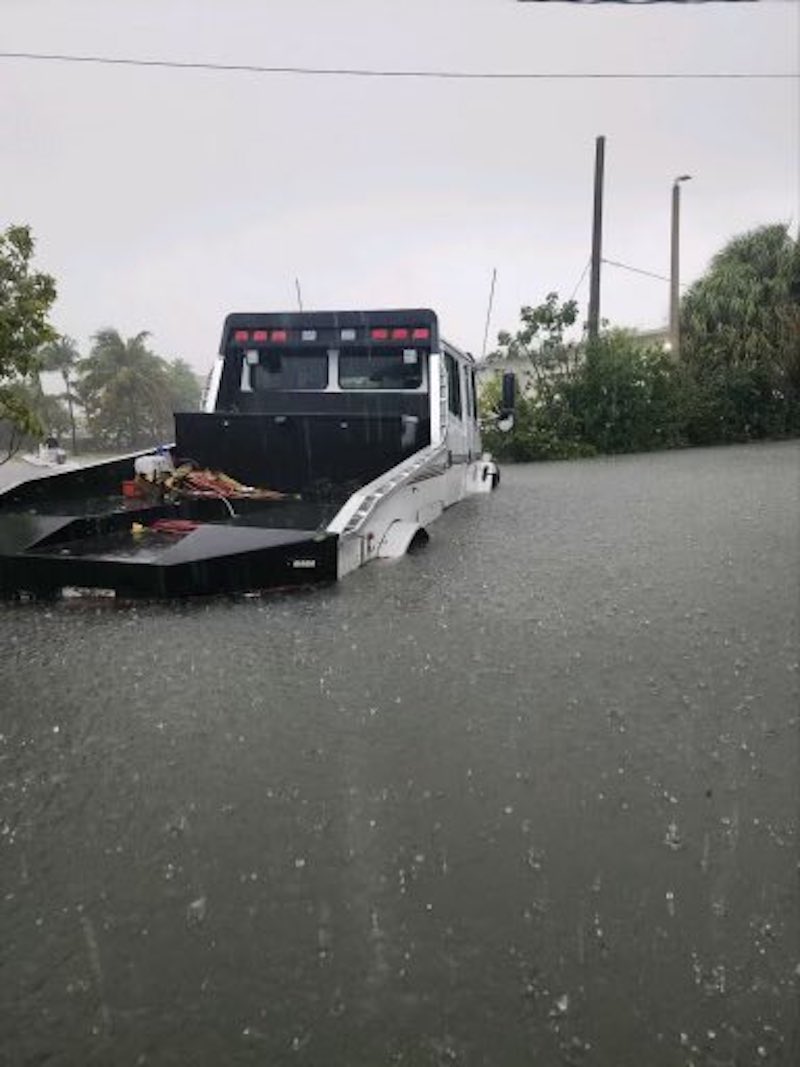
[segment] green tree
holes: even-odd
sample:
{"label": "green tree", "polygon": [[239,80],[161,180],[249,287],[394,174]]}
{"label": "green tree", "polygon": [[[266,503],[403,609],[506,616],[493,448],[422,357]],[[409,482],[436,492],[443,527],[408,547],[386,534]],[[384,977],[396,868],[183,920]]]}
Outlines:
{"label": "green tree", "polygon": [[60,373],[64,384],[64,392],[60,397],[66,402],[68,414],[73,454],[76,450],[76,434],[75,405],[80,402],[75,390],[77,368],[81,358],[76,343],[68,336],[61,336],[44,347],[39,354],[41,370]]}
{"label": "green tree", "polygon": [[480,398],[481,415],[484,422],[482,437],[486,447],[500,460],[525,461],[574,458],[594,454],[595,449],[584,440],[581,433],[581,426],[572,409],[568,389],[545,394],[518,393],[515,410],[513,429],[509,432],[500,431],[495,424],[495,416],[500,406],[501,380],[499,376],[484,383]]}
{"label": "green tree", "polygon": [[60,437],[69,432],[70,424],[68,410],[60,397],[45,393],[41,388],[35,375],[21,378],[9,383],[8,390],[18,404],[23,405],[32,412],[42,431],[32,436],[40,436],[52,430]]}
{"label": "green tree", "polygon": [[171,411],[198,411],[202,391],[196,375],[188,364],[183,359],[173,359],[167,366],[167,372],[171,407]]}
{"label": "green tree", "polygon": [[557,292],[549,292],[543,303],[534,307],[524,306],[520,312],[522,326],[514,335],[504,331],[498,334],[498,348],[488,356],[488,360],[495,362],[526,360],[532,368],[537,392],[548,388],[556,378],[567,376],[576,369],[579,358],[579,346],[565,343],[565,332],[577,321],[578,305],[574,300],[560,302]]}
{"label": "green tree", "polygon": [[90,432],[97,441],[112,447],[141,447],[169,439],[172,434],[172,410],[169,368],[165,362],[147,347],[148,332],[144,331],[126,340],[116,330],[108,328],[96,333],[90,355],[80,362],[77,391],[85,410]]}
{"label": "green tree", "polygon": [[[624,330],[608,330],[594,344],[586,346],[573,369],[538,390],[519,399],[512,433],[505,435],[489,426],[486,443],[501,459],[524,460],[555,459],[607,453],[653,450],[685,444],[686,374],[661,349],[643,345],[637,338]],[[497,405],[500,380],[487,383],[482,398],[487,415]]]}
{"label": "green tree", "polygon": [[57,336],[47,320],[56,295],[55,281],[51,276],[31,270],[34,243],[29,226],[11,226],[0,234],[0,421],[6,421],[11,428],[5,455],[0,462],[4,462],[15,453],[23,435],[41,436],[42,426],[24,390],[15,387],[20,380],[34,372],[36,367],[36,354],[41,346]]}
{"label": "green tree", "polygon": [[694,380],[695,388],[690,420],[691,440],[705,442],[767,436],[800,431],[800,241],[792,238],[785,224],[766,225],[734,238],[713,259],[708,272],[688,290],[681,307],[682,336],[681,355]]}
{"label": "green tree", "polygon": [[573,409],[582,422],[582,439],[600,453],[610,453],[651,450],[679,445],[685,442],[684,422],[685,386],[682,371],[660,347],[644,345],[627,330],[613,329],[604,332],[595,342],[587,346],[586,359],[571,385]]}

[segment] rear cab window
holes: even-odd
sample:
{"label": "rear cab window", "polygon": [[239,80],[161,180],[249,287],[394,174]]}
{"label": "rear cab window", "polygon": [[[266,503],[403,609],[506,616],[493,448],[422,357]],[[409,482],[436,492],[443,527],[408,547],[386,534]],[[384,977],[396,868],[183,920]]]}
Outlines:
{"label": "rear cab window", "polygon": [[424,357],[422,352],[414,348],[396,348],[342,347],[338,357],[338,384],[342,390],[420,390],[424,380]]}

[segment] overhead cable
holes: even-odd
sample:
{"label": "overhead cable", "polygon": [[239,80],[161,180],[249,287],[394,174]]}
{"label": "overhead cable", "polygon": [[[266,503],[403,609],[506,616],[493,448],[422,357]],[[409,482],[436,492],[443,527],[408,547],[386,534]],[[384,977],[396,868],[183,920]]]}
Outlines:
{"label": "overhead cable", "polygon": [[[670,282],[670,278],[666,276],[639,268],[613,260],[603,258],[602,262],[608,265],[614,266],[635,273],[656,279],[668,283]],[[690,283],[679,283],[681,288],[690,288]]]}
{"label": "overhead cable", "polygon": [[800,73],[777,73],[736,71],[646,72],[642,71],[623,73],[596,71],[572,72],[524,72],[391,69],[305,66],[297,65],[271,65],[156,59],[15,51],[1,51],[0,59],[115,66],[238,73],[369,78],[518,81],[541,80],[781,80],[800,78]]}
{"label": "overhead cable", "polygon": [[603,258],[602,262],[608,265],[614,266],[635,273],[667,282],[671,280],[667,277],[662,275],[613,260]]}
{"label": "overhead cable", "polygon": [[575,296],[587,273],[591,264],[591,256],[587,261],[579,278],[573,290],[569,299],[570,301],[574,300]]}

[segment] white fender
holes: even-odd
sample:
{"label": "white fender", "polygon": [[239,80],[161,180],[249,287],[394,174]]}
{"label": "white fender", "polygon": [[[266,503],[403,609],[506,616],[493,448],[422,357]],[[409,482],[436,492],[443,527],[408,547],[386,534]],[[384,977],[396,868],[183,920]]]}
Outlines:
{"label": "white fender", "polygon": [[396,520],[390,525],[378,547],[377,558],[386,559],[396,559],[405,555],[415,537],[421,532],[427,541],[427,535],[423,527],[418,523],[411,521]]}

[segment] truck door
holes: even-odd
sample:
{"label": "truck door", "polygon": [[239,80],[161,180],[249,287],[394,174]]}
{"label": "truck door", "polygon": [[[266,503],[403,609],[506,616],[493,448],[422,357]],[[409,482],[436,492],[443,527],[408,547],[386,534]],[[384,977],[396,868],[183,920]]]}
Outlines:
{"label": "truck door", "polygon": [[448,405],[447,422],[447,445],[453,463],[465,463],[468,458],[467,418],[465,386],[461,364],[448,352],[444,355],[447,380]]}
{"label": "truck door", "polygon": [[472,460],[481,455],[481,447],[478,408],[477,382],[474,367],[470,365],[464,365],[461,370],[464,377],[466,402],[466,410],[465,425],[468,451]]}

